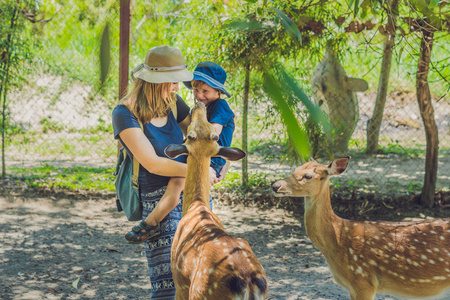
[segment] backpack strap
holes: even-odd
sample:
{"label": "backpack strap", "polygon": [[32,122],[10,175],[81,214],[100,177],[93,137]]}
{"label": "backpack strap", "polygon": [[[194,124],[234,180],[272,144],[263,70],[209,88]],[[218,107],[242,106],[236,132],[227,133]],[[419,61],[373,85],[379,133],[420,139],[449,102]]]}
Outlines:
{"label": "backpack strap", "polygon": [[[133,172],[131,180],[134,188],[137,190],[139,190],[139,180],[138,182],[139,174],[139,162],[133,155]],[[143,126],[142,122],[138,119],[139,124],[141,128],[141,130],[143,130]]]}

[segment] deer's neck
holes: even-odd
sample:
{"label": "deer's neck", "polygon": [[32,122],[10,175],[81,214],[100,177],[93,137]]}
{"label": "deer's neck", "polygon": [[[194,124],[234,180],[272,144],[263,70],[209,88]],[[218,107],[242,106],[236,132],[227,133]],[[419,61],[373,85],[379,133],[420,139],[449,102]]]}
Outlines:
{"label": "deer's neck", "polygon": [[188,155],[187,162],[187,171],[183,202],[183,216],[187,213],[189,209],[195,201],[200,201],[204,202],[207,207],[209,207],[209,203],[210,185],[209,176],[210,158],[195,159]]}
{"label": "deer's neck", "polygon": [[334,246],[338,244],[338,232],[336,232],[336,224],[344,221],[333,212],[330,201],[330,196],[329,185],[325,184],[321,191],[314,196],[309,196],[305,197],[305,225],[307,233],[314,245],[325,254],[327,251],[333,251]]}

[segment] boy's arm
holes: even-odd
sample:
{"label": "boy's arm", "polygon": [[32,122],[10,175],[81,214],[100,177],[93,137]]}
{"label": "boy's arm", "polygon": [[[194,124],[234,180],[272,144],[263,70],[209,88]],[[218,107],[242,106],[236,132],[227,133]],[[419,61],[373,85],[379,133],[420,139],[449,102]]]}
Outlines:
{"label": "boy's arm", "polygon": [[179,199],[180,195],[184,188],[185,182],[185,178],[181,177],[172,177],[169,181],[164,194],[163,197],[174,197]]}
{"label": "boy's arm", "polygon": [[220,137],[221,131],[222,133],[223,126],[217,123],[211,123],[215,129],[215,130],[218,136],[219,135]]}
{"label": "boy's arm", "polygon": [[184,189],[185,178],[179,177],[172,177],[169,181],[164,194],[157,205],[147,218],[146,222],[154,227],[155,222],[158,223],[162,221],[178,204],[182,190]]}

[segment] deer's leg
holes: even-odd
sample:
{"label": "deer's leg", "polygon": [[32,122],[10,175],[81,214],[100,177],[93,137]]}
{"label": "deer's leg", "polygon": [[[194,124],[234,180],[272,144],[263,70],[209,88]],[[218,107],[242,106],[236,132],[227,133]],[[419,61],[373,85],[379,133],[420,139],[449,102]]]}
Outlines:
{"label": "deer's leg", "polygon": [[353,286],[350,290],[350,296],[351,300],[373,300],[376,294],[376,290],[374,286],[364,284],[362,285],[357,285],[355,289]]}
{"label": "deer's leg", "polygon": [[363,293],[365,294],[359,294],[355,296],[352,296],[351,294],[350,299],[353,300],[373,300],[375,296],[375,294],[367,293]]}
{"label": "deer's leg", "polygon": [[184,289],[177,289],[175,295],[175,300],[187,300],[189,297],[189,291],[190,290],[182,288]]}

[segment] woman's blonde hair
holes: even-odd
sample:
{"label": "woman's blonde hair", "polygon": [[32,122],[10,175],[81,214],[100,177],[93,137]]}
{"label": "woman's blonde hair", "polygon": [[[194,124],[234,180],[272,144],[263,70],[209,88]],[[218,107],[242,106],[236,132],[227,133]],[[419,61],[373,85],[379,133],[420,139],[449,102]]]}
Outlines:
{"label": "woman's blonde hair", "polygon": [[175,105],[176,101],[176,94],[172,90],[172,83],[153,83],[147,82],[141,79],[137,78],[129,94],[123,99],[122,103],[129,108],[132,113],[140,120],[144,123],[150,122],[152,118],[168,116],[171,106]]}

